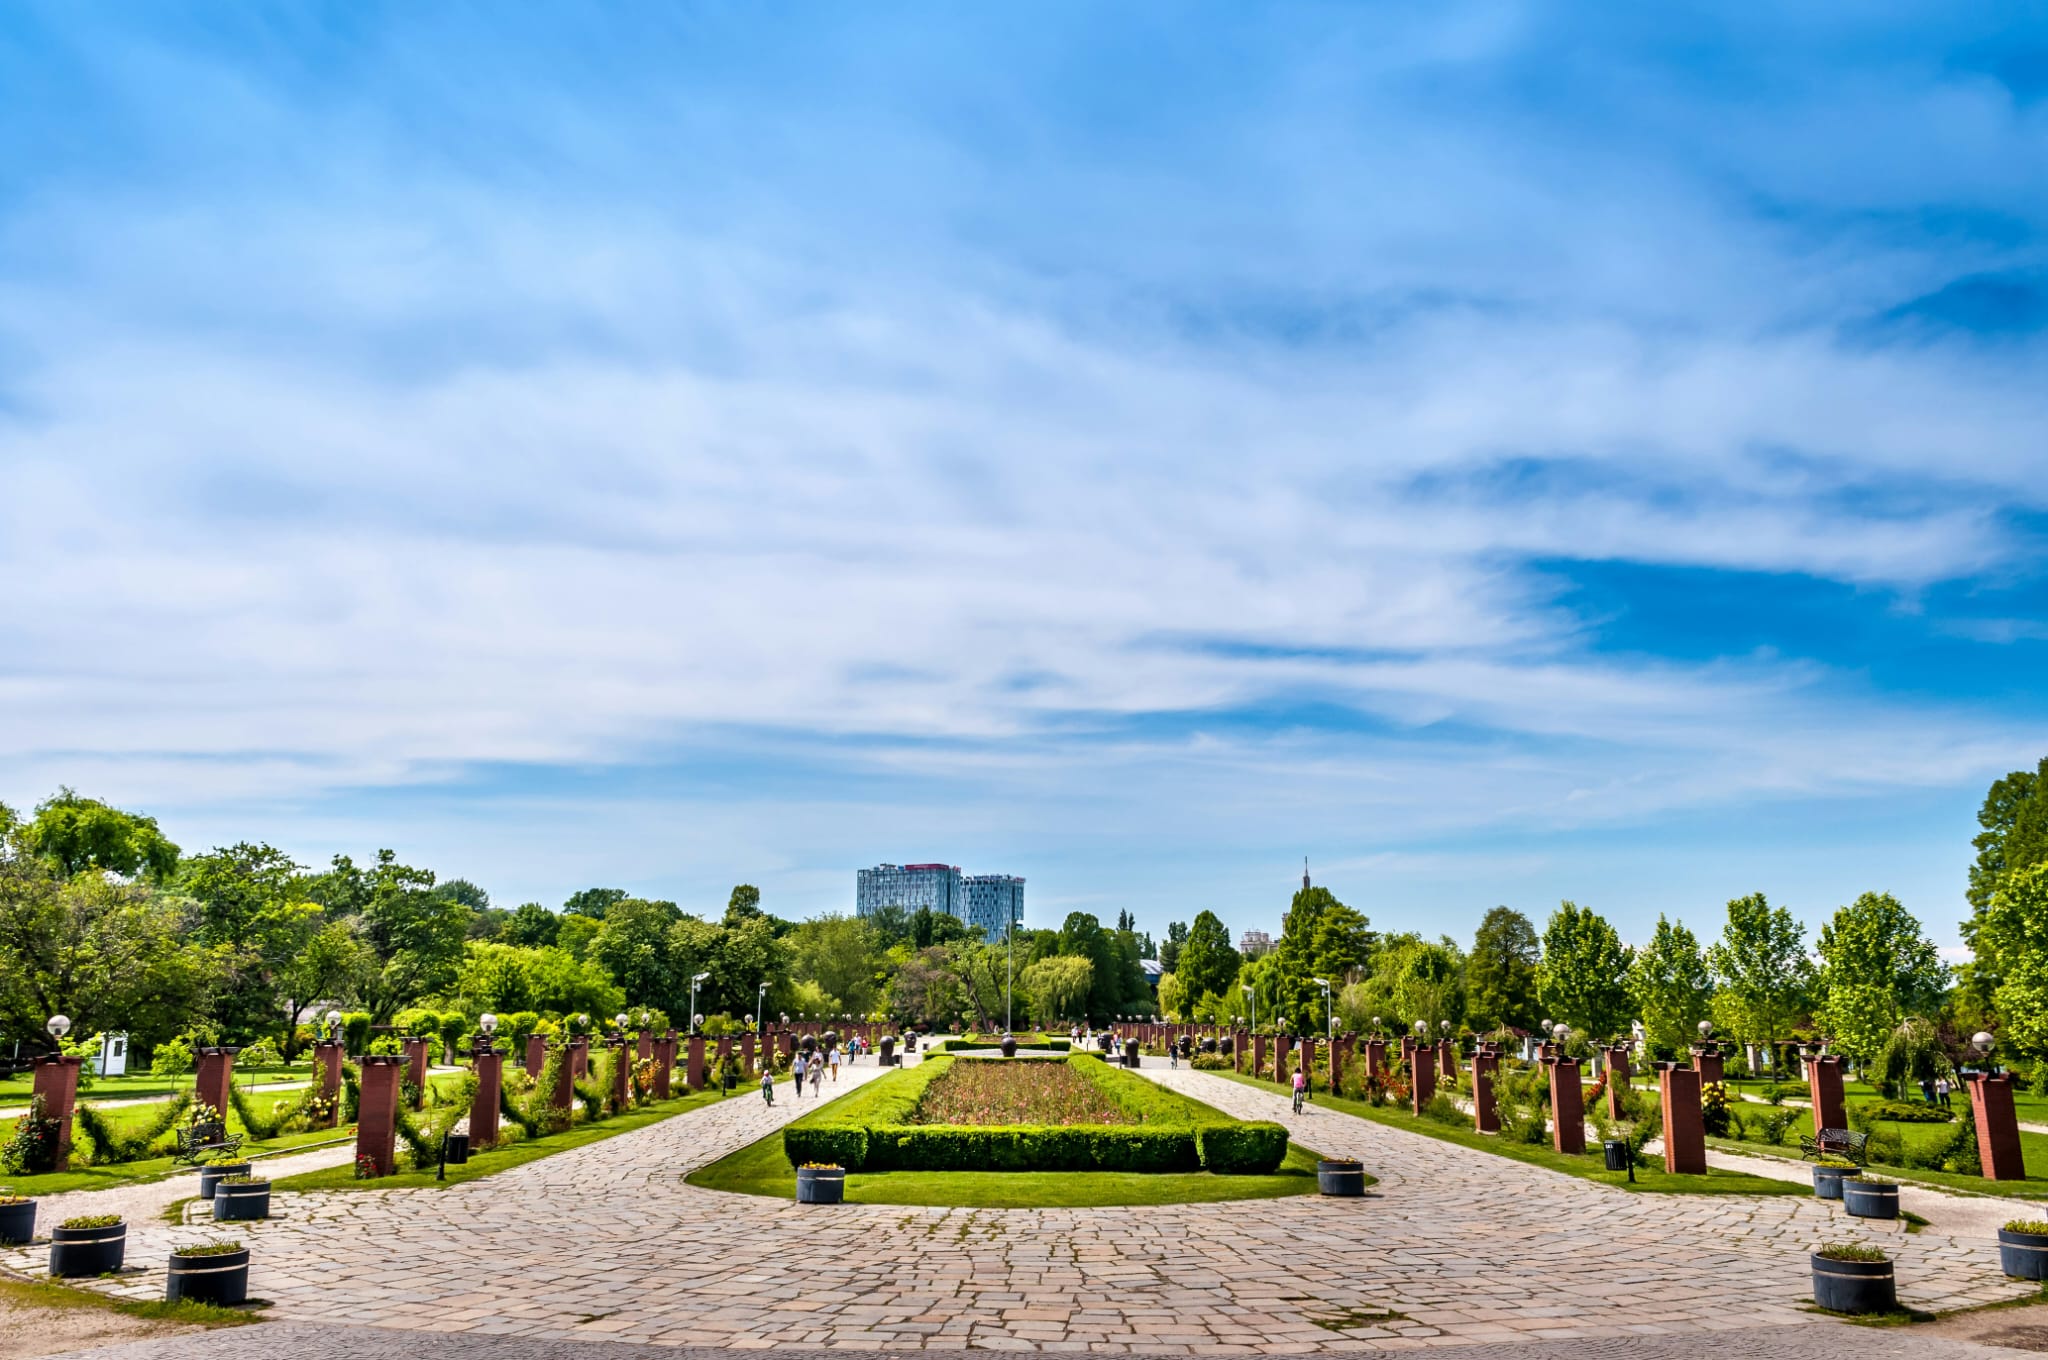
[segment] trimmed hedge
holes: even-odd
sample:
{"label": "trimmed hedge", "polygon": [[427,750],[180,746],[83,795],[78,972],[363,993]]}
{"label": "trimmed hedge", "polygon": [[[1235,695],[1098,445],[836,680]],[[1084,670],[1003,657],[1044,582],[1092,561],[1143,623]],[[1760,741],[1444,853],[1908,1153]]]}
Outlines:
{"label": "trimmed hedge", "polygon": [[1286,1129],[1275,1123],[1244,1123],[1145,1080],[1076,1054],[1066,1060],[1140,1122],[1126,1125],[917,1125],[911,1123],[926,1086],[954,1062],[973,1059],[935,1058],[854,1093],[784,1128],[783,1149],[791,1165],[836,1164],[850,1171],[1098,1171],[1166,1173],[1206,1169],[1217,1174],[1267,1174],[1278,1168],[1289,1146]]}
{"label": "trimmed hedge", "polygon": [[[933,1042],[932,1049],[940,1053],[1000,1048],[1000,1040],[993,1041],[956,1037],[951,1037]],[[1065,1053],[1072,1051],[1071,1041],[1063,1038],[1027,1042],[1018,1041],[1018,1052]]]}
{"label": "trimmed hedge", "polygon": [[1198,1130],[1200,1158],[1204,1169],[1216,1174],[1269,1174],[1277,1170],[1286,1155],[1289,1139],[1288,1131],[1281,1124],[1262,1121],[1205,1125]]}
{"label": "trimmed hedge", "polygon": [[1950,1123],[1956,1118],[1951,1109],[1923,1104],[1897,1101],[1873,1100],[1864,1103],[1857,1112],[1870,1119],[1908,1123]]}

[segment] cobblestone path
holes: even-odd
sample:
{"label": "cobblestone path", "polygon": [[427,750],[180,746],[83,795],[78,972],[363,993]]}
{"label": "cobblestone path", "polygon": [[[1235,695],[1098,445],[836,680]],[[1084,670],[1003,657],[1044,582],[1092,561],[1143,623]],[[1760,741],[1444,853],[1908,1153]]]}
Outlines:
{"label": "cobblestone path", "polygon": [[[1360,1157],[1383,1182],[1366,1200],[1295,1199],[1129,1209],[957,1210],[852,1205],[824,1209],[695,1189],[681,1175],[775,1129],[812,1103],[737,1098],[479,1181],[440,1190],[365,1191],[280,1197],[282,1218],[238,1233],[257,1249],[251,1289],[286,1319],[432,1332],[733,1348],[1048,1348],[1116,1353],[1293,1352],[1615,1338],[1614,1355],[1660,1354],[1621,1339],[1689,1336],[1794,1323],[1792,1335],[1838,1335],[1841,1326],[1802,1311],[1810,1245],[1867,1234],[1812,1199],[1629,1194],[1316,1108],[1292,1118],[1283,1098],[1200,1072],[1147,1070],[1146,1075],[1237,1114],[1283,1119],[1310,1147]],[[2018,1297],[1988,1245],[1924,1233],[1883,1236],[1909,1302],[1935,1311]],[[153,1267],[191,1230],[140,1224],[131,1238],[131,1259]],[[155,1268],[118,1289],[159,1296],[163,1277]],[[841,1090],[879,1075],[863,1065],[842,1070]],[[422,1337],[406,1357],[432,1357],[441,1341]],[[9,1253],[10,1265],[39,1264],[39,1253]]]}

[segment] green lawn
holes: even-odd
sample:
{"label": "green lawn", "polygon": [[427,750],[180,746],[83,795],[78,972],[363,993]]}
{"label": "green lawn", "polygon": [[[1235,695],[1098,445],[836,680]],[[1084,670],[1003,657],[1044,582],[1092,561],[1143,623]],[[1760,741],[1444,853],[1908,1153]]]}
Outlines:
{"label": "green lawn", "polygon": [[[1315,1151],[1292,1144],[1279,1171],[1269,1175],[1222,1176],[1206,1172],[1165,1174],[1097,1172],[910,1172],[854,1173],[847,1176],[846,1200],[857,1203],[999,1208],[1086,1207],[1210,1202],[1281,1197],[1316,1192]],[[794,1200],[796,1174],[784,1155],[779,1131],[691,1174],[685,1180],[696,1187]]]}
{"label": "green lawn", "polygon": [[[433,1170],[407,1172],[372,1180],[356,1180],[352,1164],[286,1177],[274,1183],[273,1190],[360,1190],[447,1186],[485,1177],[553,1154],[594,1143],[647,1126],[728,1097],[713,1089],[650,1105],[595,1123],[580,1123],[563,1132],[503,1145],[490,1151],[474,1153],[466,1164],[446,1168],[446,1181],[437,1181]],[[752,1087],[740,1087],[731,1098],[760,1097]]]}
{"label": "green lawn", "polygon": [[0,1301],[25,1309],[95,1310],[122,1314],[140,1319],[206,1327],[239,1326],[263,1320],[256,1307],[226,1308],[184,1300],[178,1302],[121,1300],[84,1288],[71,1287],[59,1283],[0,1278]]}
{"label": "green lawn", "polygon": [[[168,1156],[102,1167],[86,1167],[65,1172],[7,1177],[2,1183],[17,1194],[40,1196],[78,1190],[97,1190],[159,1180],[181,1173],[189,1173],[193,1168],[175,1165]],[[353,1136],[347,1128],[285,1135],[268,1142],[245,1142],[240,1150],[244,1154],[276,1152]]]}
{"label": "green lawn", "polygon": [[[1548,1142],[1541,1145],[1511,1143],[1497,1136],[1477,1133],[1468,1116],[1455,1126],[1413,1116],[1406,1107],[1380,1106],[1319,1093],[1312,1098],[1315,1106],[1354,1115],[1360,1118],[1581,1178],[1638,1192],[1708,1194],[1811,1194],[1810,1187],[1737,1172],[1710,1170],[1703,1176],[1666,1174],[1658,1157],[1636,1170],[1633,1184],[1624,1171],[1607,1172],[1601,1150],[1596,1145],[1585,1155],[1575,1156],[1557,1153]],[[1213,1074],[1280,1095],[1288,1091],[1274,1082],[1224,1071]]]}
{"label": "green lawn", "polygon": [[[143,1072],[124,1076],[92,1079],[80,1093],[80,1099],[88,1102],[161,1098],[192,1089],[195,1079],[189,1074],[171,1079]],[[310,1080],[310,1068],[304,1064],[289,1068],[235,1069],[233,1077],[237,1086],[291,1082],[303,1084]],[[0,1108],[25,1106],[33,1095],[33,1079],[30,1074],[0,1079]]]}

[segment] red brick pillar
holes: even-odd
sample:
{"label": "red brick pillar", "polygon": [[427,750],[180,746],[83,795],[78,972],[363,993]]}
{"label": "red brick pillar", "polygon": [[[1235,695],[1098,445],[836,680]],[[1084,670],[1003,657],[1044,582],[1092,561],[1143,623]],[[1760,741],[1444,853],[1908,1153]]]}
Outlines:
{"label": "red brick pillar", "polygon": [[1316,1049],[1316,1041],[1311,1037],[1303,1036],[1299,1042],[1299,1067],[1312,1087],[1314,1079],[1314,1061]]}
{"label": "red brick pillar", "polygon": [[1456,1072],[1458,1065],[1458,1055],[1456,1042],[1448,1037],[1438,1041],[1438,1073],[1448,1079]]}
{"label": "red brick pillar", "polygon": [[2016,1180],[2025,1178],[2022,1147],[2016,1116],[2013,1092],[2013,1078],[2009,1075],[1972,1074],[1966,1078],[1976,1127],[1983,1177],[1994,1180]]}
{"label": "red brick pillar", "polygon": [[611,1096],[614,1109],[622,1111],[630,1107],[631,1100],[631,1071],[634,1055],[623,1035],[612,1046],[614,1062]]}
{"label": "red brick pillar", "polygon": [[320,1095],[331,1111],[325,1127],[336,1127],[340,1118],[341,1098],[345,1045],[339,1041],[317,1043],[314,1049],[315,1063],[319,1073]]}
{"label": "red brick pillar", "polygon": [[1253,1056],[1252,1075],[1257,1078],[1265,1078],[1267,1071],[1267,1059],[1268,1041],[1265,1035],[1255,1035],[1252,1040],[1253,1048]]}
{"label": "red brick pillar", "polygon": [[1412,1065],[1417,1046],[1416,1042],[1412,1035],[1402,1034],[1400,1041],[1400,1050],[1401,1060]]}
{"label": "red brick pillar", "polygon": [[750,1032],[740,1036],[742,1078],[750,1080],[758,1075],[755,1064],[755,1036]]}
{"label": "red brick pillar", "polygon": [[1606,1104],[1609,1118],[1619,1120],[1625,1117],[1624,1104],[1630,1089],[1630,1050],[1625,1045],[1607,1046],[1603,1051],[1606,1068]]}
{"label": "red brick pillar", "polygon": [[1658,1068],[1663,1127],[1665,1170],[1673,1174],[1705,1174],[1707,1169],[1702,1106],[1703,1072],[1698,1068],[1683,1068],[1674,1063],[1660,1062]]}
{"label": "red brick pillar", "polygon": [[1333,1095],[1341,1090],[1344,1065],[1348,1046],[1348,1038],[1332,1038],[1329,1048],[1329,1089]]}
{"label": "red brick pillar", "polygon": [[1274,1082],[1284,1086],[1289,1085],[1291,1069],[1289,1065],[1291,1046],[1285,1034],[1275,1036],[1274,1047]]}
{"label": "red brick pillar", "polygon": [[675,1031],[671,1030],[655,1042],[655,1060],[657,1064],[653,1083],[654,1099],[659,1100],[668,1100],[672,1093],[672,1079],[676,1050]]}
{"label": "red brick pillar", "polygon": [[477,1081],[477,1092],[468,1117],[468,1129],[472,1148],[481,1149],[494,1146],[498,1139],[502,1083],[503,1056],[491,1048],[488,1040],[479,1037],[472,1042],[472,1068]]}
{"label": "red brick pillar", "polygon": [[415,1088],[411,1107],[416,1110],[422,1108],[426,1089],[429,1060],[429,1040],[423,1037],[414,1037],[403,1040],[402,1045],[406,1062],[406,1077]]}
{"label": "red brick pillar", "polygon": [[373,1165],[377,1176],[391,1175],[395,1170],[395,1119],[400,1097],[400,1085],[404,1059],[396,1055],[366,1055],[361,1058],[356,1153],[359,1165],[366,1157]]}
{"label": "red brick pillar", "polygon": [[210,1107],[225,1119],[229,1108],[229,1092],[236,1049],[229,1047],[202,1047],[197,1049],[197,1066],[194,1100]]}
{"label": "red brick pillar", "polygon": [[637,1060],[641,1062],[650,1061],[653,1057],[654,1037],[651,1030],[643,1028],[639,1031],[636,1050]]}
{"label": "red brick pillar", "polygon": [[729,1035],[719,1037],[716,1042],[714,1062],[710,1071],[714,1074],[722,1069],[725,1062],[732,1052],[732,1039]]}
{"label": "red brick pillar", "polygon": [[686,1082],[689,1090],[694,1092],[704,1090],[706,1083],[705,1046],[703,1035],[690,1035],[687,1042],[687,1061]]}
{"label": "red brick pillar", "polygon": [[1435,1049],[1425,1046],[1411,1045],[1410,1071],[1412,1080],[1411,1105],[1413,1112],[1419,1115],[1436,1093]]}
{"label": "red brick pillar", "polygon": [[1376,1037],[1368,1040],[1365,1046],[1366,1050],[1367,1073],[1369,1079],[1379,1079],[1383,1077],[1386,1067],[1386,1043],[1384,1039]]}
{"label": "red brick pillar", "polygon": [[1835,1055],[1820,1055],[1809,1060],[1809,1092],[1816,1136],[1821,1129],[1847,1129],[1842,1068],[1844,1059]]}
{"label": "red brick pillar", "polygon": [[1476,1049],[1471,1061],[1471,1074],[1475,1130],[1482,1133],[1497,1133],[1499,1129],[1498,1113],[1494,1095],[1494,1088],[1499,1059],[1496,1053],[1482,1046]]}
{"label": "red brick pillar", "polygon": [[572,1045],[566,1049],[564,1062],[560,1065],[554,1089],[551,1095],[551,1103],[558,1109],[569,1110],[574,1102],[574,1064],[575,1049]]}
{"label": "red brick pillar", "polygon": [[796,1049],[795,1037],[793,1033],[785,1031],[778,1036],[782,1056],[793,1063]]}
{"label": "red brick pillar", "polygon": [[73,1120],[80,1069],[84,1058],[53,1055],[36,1059],[34,1064],[32,1094],[43,1099],[46,1116],[56,1121],[56,1142],[53,1170],[68,1171],[72,1146]]}
{"label": "red brick pillar", "polygon": [[1585,1120],[1581,1070],[1577,1059],[1558,1056],[1545,1061],[1550,1070],[1551,1105],[1553,1120],[1553,1146],[1558,1153],[1579,1154],[1585,1150]]}
{"label": "red brick pillar", "polygon": [[1724,1058],[1718,1046],[1697,1046],[1692,1048],[1693,1066],[1699,1072],[1702,1085],[1722,1083],[1724,1079]]}
{"label": "red brick pillar", "polygon": [[573,1078],[579,1080],[587,1077],[589,1069],[589,1049],[590,1041],[587,1036],[576,1036],[569,1040],[570,1057],[568,1066]]}
{"label": "red brick pillar", "polygon": [[530,1076],[538,1078],[545,1064],[546,1058],[546,1039],[542,1034],[534,1033],[527,1036],[524,1047],[523,1064],[525,1070]]}

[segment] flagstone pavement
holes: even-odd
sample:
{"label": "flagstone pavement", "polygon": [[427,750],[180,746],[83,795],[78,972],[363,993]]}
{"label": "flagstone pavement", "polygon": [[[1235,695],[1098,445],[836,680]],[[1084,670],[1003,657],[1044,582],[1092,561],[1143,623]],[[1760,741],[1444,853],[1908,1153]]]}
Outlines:
{"label": "flagstone pavement", "polygon": [[[1052,1210],[959,1210],[855,1205],[821,1208],[690,1188],[682,1174],[771,1132],[812,1102],[731,1100],[488,1178],[440,1190],[358,1191],[279,1196],[279,1219],[235,1228],[255,1248],[251,1290],[285,1320],[485,1336],[650,1343],[674,1347],[906,1349],[964,1347],[1134,1353],[1312,1352],[1537,1341],[1690,1339],[1695,1353],[1714,1331],[1840,1338],[1806,1354],[1868,1352],[1871,1335],[1807,1313],[1807,1251],[1821,1241],[1876,1240],[1896,1258],[1902,1298],[1936,1312],[2023,1297],[2029,1290],[2001,1276],[1993,1244],[1932,1233],[1880,1233],[1811,1198],[1630,1194],[1313,1107],[1295,1118],[1283,1097],[1200,1072],[1147,1070],[1145,1075],[1238,1115],[1282,1119],[1305,1145],[1362,1159],[1381,1183],[1362,1201],[1307,1197],[1210,1205]],[[106,1287],[160,1298],[164,1254],[193,1230],[146,1223],[131,1227],[130,1259],[150,1269]],[[13,1269],[40,1268],[41,1249],[0,1254]],[[843,1069],[841,1089],[878,1076],[872,1065]],[[1684,1354],[1631,1344],[1612,1354]],[[409,1357],[438,1354],[426,1337]]]}

